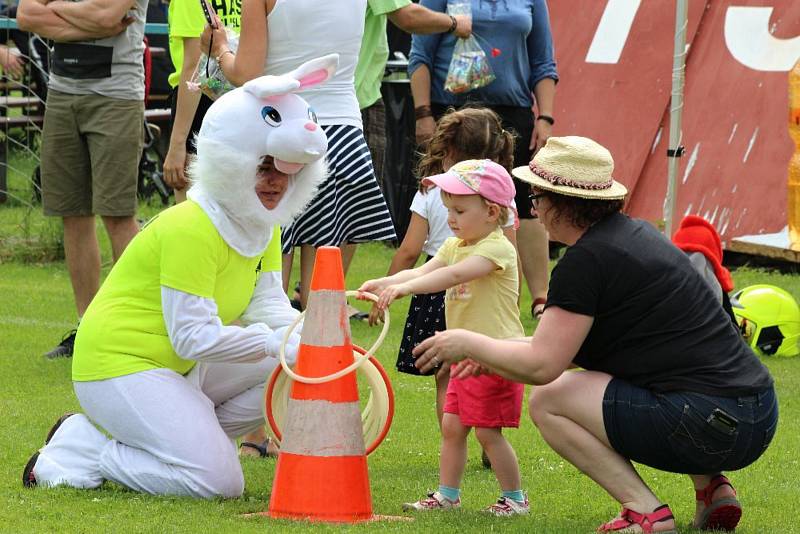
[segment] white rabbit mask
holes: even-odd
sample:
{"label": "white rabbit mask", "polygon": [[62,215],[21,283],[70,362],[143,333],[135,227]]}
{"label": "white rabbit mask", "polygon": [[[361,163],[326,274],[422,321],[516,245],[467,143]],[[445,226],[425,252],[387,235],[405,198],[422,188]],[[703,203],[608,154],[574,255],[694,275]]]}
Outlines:
{"label": "white rabbit mask", "polygon": [[[326,174],[325,156],[327,149],[327,139],[308,103],[293,92],[327,81],[333,75],[338,63],[338,55],[333,54],[307,62],[288,74],[256,78],[220,97],[208,110],[196,139],[197,153],[189,168],[192,186],[187,196],[202,206],[227,244],[244,256],[251,257],[261,253],[268,245],[274,224],[286,225],[301,212],[310,201]],[[273,156],[275,168],[289,175],[288,187],[275,209],[266,209],[258,198],[255,188],[258,177],[258,168],[265,156]]]}

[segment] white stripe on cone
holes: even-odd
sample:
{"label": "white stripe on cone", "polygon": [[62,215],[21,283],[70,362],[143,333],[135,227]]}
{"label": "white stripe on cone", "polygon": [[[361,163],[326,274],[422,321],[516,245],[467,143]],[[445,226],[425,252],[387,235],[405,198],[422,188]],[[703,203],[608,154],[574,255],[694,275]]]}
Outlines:
{"label": "white stripe on cone", "polygon": [[358,402],[332,402],[324,400],[300,400],[289,398],[285,419],[288,423],[281,442],[281,452],[309,456],[322,457],[361,456],[365,455],[365,447],[361,430],[362,426],[360,407]]}

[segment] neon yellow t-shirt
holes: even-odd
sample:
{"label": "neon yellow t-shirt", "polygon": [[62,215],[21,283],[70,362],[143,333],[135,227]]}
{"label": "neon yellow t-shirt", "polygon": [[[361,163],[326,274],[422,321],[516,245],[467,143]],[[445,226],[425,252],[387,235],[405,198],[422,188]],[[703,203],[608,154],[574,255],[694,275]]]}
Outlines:
{"label": "neon yellow t-shirt", "polygon": [[448,238],[434,257],[448,265],[452,265],[471,256],[479,256],[487,258],[498,267],[489,275],[472,280],[447,289],[445,299],[445,314],[448,328],[462,328],[499,339],[525,336],[519,317],[519,308],[517,303],[519,292],[519,283],[516,252],[513,246],[498,228],[476,244],[469,246],[457,237]]}
{"label": "neon yellow t-shirt", "polygon": [[194,201],[188,200],[164,211],[152,219],[130,243],[110,273],[81,320],[74,349],[72,377],[75,381],[101,380],[156,368],[168,368],[185,375],[196,362],[180,358],[174,351],[168,336],[162,313],[161,290],[162,285],[215,301],[221,321],[226,325],[240,317],[250,302],[261,268],[280,271],[280,236],[277,228],[264,255],[248,258],[239,254],[227,245],[203,210]]}
{"label": "neon yellow t-shirt", "polygon": [[[175,70],[167,79],[171,87],[175,87],[179,83],[183,62],[184,38],[199,38],[206,24],[205,18],[199,0],[171,0],[168,9],[169,35],[169,44],[170,54]],[[241,7],[241,0],[209,0],[209,3],[220,18],[224,26],[231,28],[238,33],[240,29]]]}

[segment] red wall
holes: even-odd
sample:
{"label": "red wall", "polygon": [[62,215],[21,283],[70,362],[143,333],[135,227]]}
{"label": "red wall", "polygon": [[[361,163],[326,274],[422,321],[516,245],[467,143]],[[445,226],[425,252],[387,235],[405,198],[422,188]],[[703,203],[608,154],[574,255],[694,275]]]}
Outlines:
{"label": "red wall", "polygon": [[[777,232],[786,225],[786,192],[787,164],[794,148],[788,136],[788,70],[775,70],[776,57],[800,59],[800,3],[789,0],[757,1],[738,0],[714,1],[690,0],[687,40],[691,45],[687,58],[683,136],[686,153],[679,162],[676,222],[686,213],[696,213],[712,221],[725,239],[748,234]],[[581,135],[591,137],[610,149],[616,162],[615,177],[631,189],[628,210],[632,215],[654,221],[662,219],[667,180],[667,148],[669,136],[669,110],[675,18],[675,2],[644,0],[639,4],[617,62],[607,63],[587,62],[587,55],[605,10],[623,4],[637,6],[635,1],[550,0],[549,5],[560,78],[556,98],[557,122],[553,135]],[[773,7],[768,29],[728,32],[746,51],[761,51],[762,58],[745,67],[726,44],[725,22],[731,6]],[[624,28],[609,35],[625,37]],[[747,13],[749,21],[758,18]]]}

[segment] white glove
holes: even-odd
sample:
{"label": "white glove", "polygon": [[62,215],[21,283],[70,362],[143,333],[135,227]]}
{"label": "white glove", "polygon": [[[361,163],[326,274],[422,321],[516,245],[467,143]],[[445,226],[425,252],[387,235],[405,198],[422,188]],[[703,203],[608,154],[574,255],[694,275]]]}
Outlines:
{"label": "white glove", "polygon": [[[266,342],[265,347],[266,354],[279,359],[280,348],[286,332],[289,327],[287,326],[276,329],[272,332]],[[285,352],[287,363],[292,366],[295,363],[301,339],[300,334],[295,330],[289,337],[286,343]]]}

